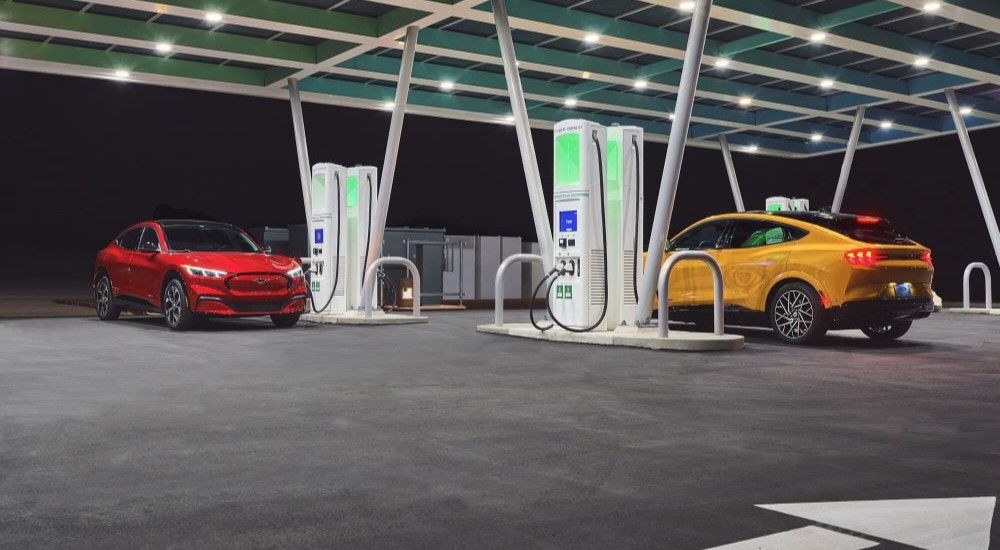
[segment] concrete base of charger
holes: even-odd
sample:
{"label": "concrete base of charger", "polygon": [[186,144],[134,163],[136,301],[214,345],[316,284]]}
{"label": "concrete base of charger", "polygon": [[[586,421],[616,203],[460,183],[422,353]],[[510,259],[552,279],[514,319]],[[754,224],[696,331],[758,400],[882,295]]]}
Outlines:
{"label": "concrete base of charger", "polygon": [[428,322],[428,316],[414,316],[410,314],[388,314],[378,310],[373,312],[371,319],[365,316],[363,311],[333,314],[307,314],[300,317],[303,321],[322,324],[368,326],[423,324]]}
{"label": "concrete base of charger", "polygon": [[947,312],[952,313],[968,314],[991,315],[1000,316],[1000,309],[996,308],[991,309],[987,309],[983,307],[978,308],[972,307],[974,308],[950,308],[946,309]]}
{"label": "concrete base of charger", "polygon": [[623,327],[611,332],[572,333],[557,327],[544,332],[537,330],[530,324],[521,324],[513,323],[500,326],[492,324],[477,326],[477,332],[548,341],[610,346],[642,348],[656,350],[691,351],[734,351],[744,348],[744,337],[740,335],[725,335],[719,336],[709,333],[690,332],[671,330],[668,338],[659,338],[656,328],[641,328]]}

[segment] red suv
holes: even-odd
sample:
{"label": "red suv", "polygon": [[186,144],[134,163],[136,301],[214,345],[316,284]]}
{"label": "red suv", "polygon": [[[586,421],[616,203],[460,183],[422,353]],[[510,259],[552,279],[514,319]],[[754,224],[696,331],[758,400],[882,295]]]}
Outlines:
{"label": "red suv", "polygon": [[242,317],[269,315],[277,327],[290,327],[296,324],[305,307],[307,290],[301,265],[288,257],[268,254],[245,232],[229,224],[201,221],[161,220],[141,223],[127,229],[97,255],[93,283],[98,317],[103,320],[116,320],[123,309],[162,312],[168,327],[175,330],[187,329],[200,318],[211,316]]}

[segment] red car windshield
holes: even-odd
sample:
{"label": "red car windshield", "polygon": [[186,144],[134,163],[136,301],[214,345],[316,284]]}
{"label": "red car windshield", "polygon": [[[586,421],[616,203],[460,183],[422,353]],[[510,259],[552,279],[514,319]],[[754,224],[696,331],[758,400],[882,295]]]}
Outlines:
{"label": "red car windshield", "polygon": [[168,249],[174,252],[225,252],[256,253],[261,251],[257,245],[241,231],[234,228],[222,225],[196,224],[172,224],[161,226],[166,240]]}

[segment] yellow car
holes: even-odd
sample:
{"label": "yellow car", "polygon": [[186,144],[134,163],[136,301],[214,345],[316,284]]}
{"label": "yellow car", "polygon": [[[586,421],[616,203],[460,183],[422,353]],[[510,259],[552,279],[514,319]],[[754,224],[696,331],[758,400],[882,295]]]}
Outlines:
{"label": "yellow car", "polygon": [[[876,217],[818,212],[755,212],[714,216],[690,226],[669,242],[664,260],[677,251],[696,250],[707,252],[717,260],[723,273],[726,324],[772,327],[776,335],[786,343],[814,343],[830,329],[860,329],[875,340],[894,340],[907,332],[913,320],[927,317],[933,310],[932,278],[934,273],[930,250],[897,233],[887,221]],[[703,262],[694,260],[678,262],[670,276],[668,292],[670,319],[710,325],[713,296],[711,272]]]}

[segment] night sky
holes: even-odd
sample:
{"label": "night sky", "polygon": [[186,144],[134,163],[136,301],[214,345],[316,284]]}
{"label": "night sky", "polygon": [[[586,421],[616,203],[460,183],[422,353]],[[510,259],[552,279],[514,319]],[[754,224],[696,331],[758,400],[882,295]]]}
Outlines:
{"label": "night sky", "polygon": [[[154,217],[156,208],[193,211],[246,227],[302,223],[304,218],[289,106],[286,101],[0,70],[0,248],[7,266],[18,264],[17,258],[50,258],[40,264],[31,259],[26,274],[57,278],[59,271],[86,276],[88,258],[129,224]],[[444,228],[454,234],[503,234],[535,239],[514,127],[453,121],[412,115],[406,118],[388,225]],[[887,217],[900,231],[932,248],[937,269],[935,288],[947,299],[961,299],[961,272],[970,261],[985,261],[1000,275],[957,136],[946,137],[858,152],[843,210]],[[308,104],[304,106],[311,161],[382,165],[390,113]],[[843,156],[837,155],[797,161],[736,153],[735,162],[747,208],[760,209],[771,194],[810,198],[813,208],[831,203]],[[671,234],[704,216],[734,210],[720,152],[690,147],[686,154]],[[971,133],[996,212],[1000,203],[1000,129]],[[646,149],[647,236],[667,146],[648,142]],[[534,137],[544,183],[551,186],[551,132],[535,131]]]}

